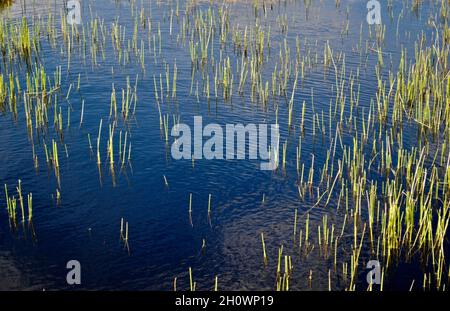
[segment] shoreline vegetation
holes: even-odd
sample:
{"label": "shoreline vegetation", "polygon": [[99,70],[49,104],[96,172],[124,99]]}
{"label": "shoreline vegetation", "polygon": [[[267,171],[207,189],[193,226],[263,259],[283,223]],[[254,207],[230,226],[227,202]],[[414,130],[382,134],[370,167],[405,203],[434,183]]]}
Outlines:
{"label": "shoreline vegetation", "polygon": [[[159,123],[153,125],[160,133],[160,146],[167,149],[173,141],[169,131],[181,118],[174,106],[184,105],[185,98],[212,106],[230,106],[243,97],[253,107],[262,111],[282,129],[279,168],[270,175],[295,179],[294,189],[299,207],[293,208],[285,222],[289,223],[289,240],[274,241],[275,229],[262,227],[253,233],[260,256],[254,269],[270,272],[274,290],[290,290],[300,284],[313,289],[317,273],[311,269],[301,281],[295,271],[310,256],[321,258],[326,277],[322,290],[386,290],[399,264],[415,262],[422,268],[419,278],[416,273],[408,279],[411,289],[444,291],[448,289],[450,278],[448,228],[450,217],[450,71],[449,67],[450,31],[450,3],[445,0],[432,0],[432,14],[426,16],[431,35],[422,32],[407,38],[414,41],[413,51],[400,47],[398,64],[385,50],[386,25],[372,26],[362,23],[358,30],[349,29],[349,20],[345,21],[341,32],[344,39],[351,32],[360,34],[352,55],[360,64],[350,66],[350,57],[327,42],[310,42],[301,34],[289,33],[291,16],[278,14],[275,24],[267,22],[275,13],[278,1],[249,0],[250,22],[246,25],[232,24],[234,6],[225,2],[171,1],[166,4],[164,22],[155,21],[151,11],[139,1],[131,0],[128,4],[132,25],[125,25],[118,17],[109,24],[99,15],[86,16],[81,25],[68,25],[65,11],[49,12],[44,16],[15,19],[0,16],[0,118],[12,120],[11,127],[25,127],[35,173],[44,166],[55,188],[51,195],[56,206],[64,203],[66,189],[62,186],[67,163],[73,155],[71,132],[82,131],[85,150],[90,150],[85,165],[97,168],[100,185],[109,178],[115,187],[119,178],[133,178],[133,163],[142,157],[134,149],[133,134],[144,107],[157,115]],[[4,184],[4,205],[12,236],[27,232],[36,237],[33,221],[43,212],[36,199],[36,190],[16,176],[17,184]],[[89,69],[91,75],[108,60],[112,74],[133,65],[135,69],[124,81],[112,81],[106,114],[97,114],[93,121],[92,103],[82,95],[86,78],[84,73],[71,71],[80,64]],[[213,227],[219,194],[209,190],[208,207],[197,206],[198,196],[191,191],[184,191],[183,196],[189,198],[188,207],[181,208],[193,230],[196,214],[202,208],[208,213],[208,223]],[[185,289],[195,290],[201,286],[216,290],[221,289],[221,275],[215,275],[208,285],[195,282],[196,268],[190,266],[183,275],[171,275],[174,290],[181,289],[181,278]],[[180,62],[167,62],[164,56],[166,39],[184,48],[190,59],[190,75],[183,71]],[[135,246],[133,222],[123,215],[116,220],[122,246],[131,257]],[[318,89],[303,90],[313,72],[323,73],[323,89],[331,96],[328,103],[317,97]],[[365,284],[366,265],[372,259],[381,263],[381,284]],[[400,14],[391,18],[398,23],[406,23],[405,16],[420,10],[423,1],[405,0]],[[47,68],[42,60],[53,53],[62,55],[62,62],[55,70]],[[363,72],[374,79],[377,91],[367,97]],[[304,152],[305,144],[321,145],[324,151],[314,154]],[[152,93],[153,102],[142,102],[140,95],[144,88]],[[301,4],[307,12],[316,2],[305,0]],[[209,243],[202,237],[201,253],[208,252]],[[169,186],[166,175],[157,176],[168,190]],[[336,10],[350,10],[335,0]],[[0,1],[0,10],[13,2]],[[413,144],[404,136],[415,133]],[[368,66],[369,60],[375,59],[375,67]],[[75,77],[67,83],[68,72]],[[191,159],[193,171],[198,160]],[[362,31],[368,28],[368,38]],[[162,27],[169,30],[162,35]]]}
{"label": "shoreline vegetation", "polygon": [[14,1],[12,0],[0,0],[0,10],[10,7],[12,5]]}

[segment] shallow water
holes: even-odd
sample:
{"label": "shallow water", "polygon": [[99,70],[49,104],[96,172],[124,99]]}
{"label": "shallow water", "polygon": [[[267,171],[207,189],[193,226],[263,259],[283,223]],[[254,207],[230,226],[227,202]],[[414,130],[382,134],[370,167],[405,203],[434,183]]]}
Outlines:
{"label": "shallow water", "polygon": [[[269,123],[276,122],[273,104],[265,108],[251,101],[249,87],[243,96],[234,94],[231,102],[209,100],[201,93],[198,99],[191,91],[191,62],[188,44],[176,38],[181,26],[174,17],[171,36],[169,28],[171,10],[175,10],[176,2],[137,1],[133,6],[151,16],[154,30],[160,22],[162,43],[160,56],[146,47],[145,72],[133,54],[128,65],[120,65],[108,34],[103,58],[99,52],[95,66],[88,52],[85,62],[78,52],[73,52],[69,71],[67,57],[58,38],[54,49],[44,37],[42,41],[40,60],[51,77],[58,66],[62,67],[61,103],[65,125],[67,121],[67,109],[71,109],[70,127],[64,129],[64,142],[67,146],[69,157],[65,155],[63,144],[59,146],[61,200],[58,205],[55,198],[58,185],[52,169],[47,167],[41,141],[36,148],[40,166],[35,169],[22,106],[16,121],[9,112],[0,115],[0,183],[8,184],[11,194],[20,178],[24,193],[33,193],[33,223],[35,238],[31,236],[30,227],[13,233],[10,229],[3,190],[0,202],[0,289],[81,289],[172,290],[175,276],[178,289],[189,289],[189,266],[198,290],[213,290],[215,275],[220,290],[269,290],[274,288],[278,247],[283,244],[285,254],[292,255],[294,268],[290,287],[295,290],[328,289],[328,271],[332,266],[332,259],[324,259],[316,252],[298,257],[293,242],[294,209],[298,209],[298,228],[304,228],[307,210],[315,226],[320,225],[323,215],[340,230],[344,214],[337,210],[336,195],[327,207],[313,207],[318,197],[299,200],[297,187],[296,154],[302,102],[306,100],[305,135],[302,139],[302,160],[308,173],[313,153],[316,167],[315,180],[319,179],[334,132],[312,137],[313,110],[328,117],[330,100],[334,98],[334,74],[331,70],[325,75],[321,64],[309,68],[295,93],[294,134],[287,129],[287,105],[280,98],[279,115],[281,142],[288,140],[287,171],[260,171],[259,161],[239,160],[215,160],[177,161],[172,158],[162,135],[154,91],[153,76],[165,75],[165,63],[169,63],[171,75],[176,62],[178,73],[176,100],[165,98],[161,106],[164,114],[179,115],[182,122],[192,125],[194,116],[203,115],[203,123]],[[336,8],[334,1],[314,1],[308,10],[302,1],[276,2],[261,25],[267,31],[270,25],[272,51],[264,68],[264,79],[269,81],[285,36],[294,56],[296,35],[300,37],[302,54],[322,57],[324,44],[328,41],[334,52],[345,54],[346,71],[355,73],[360,68],[360,102],[358,110],[367,112],[377,90],[375,71],[377,53],[362,54],[358,50],[361,35],[363,50],[369,37],[366,19],[366,1],[347,1]],[[426,24],[430,13],[437,10],[436,5],[428,1],[415,13],[402,1],[393,1],[392,19],[383,1],[382,11],[386,34],[383,49],[385,66],[382,74],[398,66],[401,46],[414,53],[414,42],[422,31],[430,40],[433,28]],[[125,125],[132,145],[131,164],[122,170],[117,168],[113,177],[106,162],[106,147],[112,82],[119,94],[128,79],[133,87],[137,76],[138,97],[135,116]],[[82,0],[82,23],[88,26],[95,16],[104,21],[107,30],[119,15],[119,23],[126,26],[126,39],[132,38],[134,21],[130,1]],[[0,13],[9,23],[20,22],[23,15],[29,18],[46,17],[49,11],[54,12],[56,28],[60,23],[60,10],[64,7],[57,1],[29,1],[18,1]],[[248,1],[226,3],[230,10],[230,24],[241,29],[254,23],[253,9]],[[399,273],[386,276],[387,288],[408,289],[412,280],[421,276],[419,266],[403,264]],[[77,259],[82,266],[82,284],[74,287],[66,283],[66,262]],[[101,146],[102,165],[100,174],[96,162],[95,147],[100,119],[103,119]],[[123,248],[119,234],[121,217],[129,223],[129,252]],[[403,132],[405,146],[415,146],[417,133],[414,125],[406,125]],[[269,261],[267,268],[263,264],[260,232],[264,232]],[[281,32],[276,17],[287,15],[289,27],[286,35]],[[237,58],[230,43],[224,51],[234,67]],[[346,286],[339,276],[332,276],[333,289],[342,289]],[[217,35],[214,42],[215,60],[220,58],[220,43]],[[343,249],[338,255],[338,267],[349,257]],[[363,268],[358,284],[360,290],[367,287]],[[25,64],[16,69],[24,86]],[[57,136],[52,128],[45,139],[48,145]],[[212,194],[212,215],[208,221],[208,194]],[[343,134],[343,144],[352,145],[352,134]],[[188,213],[190,192],[192,195],[192,225]],[[83,126],[79,127],[83,99],[85,103]],[[197,3],[198,9],[207,10],[210,2]],[[71,83],[75,84],[68,100],[64,99]],[[94,154],[89,151],[88,132],[91,136]],[[79,73],[81,77],[80,91],[75,90]],[[314,272],[312,285],[308,284],[310,269]],[[350,230],[349,237],[341,242],[352,244],[352,238]],[[184,1],[180,1],[180,12],[184,15]],[[371,259],[368,252],[362,255],[364,261]],[[146,30],[140,29],[140,34],[146,41]],[[314,94],[314,109],[311,103],[311,90]],[[348,33],[344,32],[348,13]],[[201,74],[196,74],[196,81],[201,81]],[[167,178],[169,186],[165,186],[163,175]],[[203,238],[207,247],[202,251]],[[396,19],[403,10],[403,18]],[[291,92],[293,80],[287,88]],[[375,172],[370,178],[378,179]]]}

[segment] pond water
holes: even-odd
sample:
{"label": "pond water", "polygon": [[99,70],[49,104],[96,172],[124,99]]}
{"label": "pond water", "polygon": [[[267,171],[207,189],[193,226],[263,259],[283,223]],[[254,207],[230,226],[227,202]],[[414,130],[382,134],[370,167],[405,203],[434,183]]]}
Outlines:
{"label": "pond water", "polygon": [[[28,129],[23,97],[18,92],[17,115],[4,107],[0,116],[0,183],[8,186],[9,196],[19,197],[16,190],[19,179],[24,197],[32,192],[33,219],[21,223],[19,207],[17,211],[19,225],[12,229],[3,188],[0,198],[0,289],[41,290],[67,289],[110,290],[173,290],[175,277],[177,290],[188,290],[190,286],[189,268],[197,290],[213,290],[216,276],[218,290],[271,290],[276,288],[279,248],[283,245],[280,270],[284,272],[284,255],[291,256],[290,290],[328,290],[330,280],[332,290],[344,290],[350,285],[343,275],[343,264],[350,271],[354,232],[350,211],[355,204],[350,196],[347,211],[340,195],[343,184],[340,179],[331,190],[346,145],[353,157],[354,137],[359,138],[369,114],[378,117],[373,105],[377,101],[378,83],[376,71],[389,86],[389,72],[396,73],[404,50],[409,64],[414,60],[415,45],[422,35],[428,47],[436,40],[436,29],[430,20],[436,19],[437,27],[442,27],[440,2],[426,1],[415,9],[412,1],[380,1],[384,40],[378,45],[375,26],[367,25],[367,1],[257,1],[257,18],[253,1],[143,1],[81,0],[80,13],[82,24],[77,26],[78,36],[68,25],[69,44],[61,24],[67,13],[63,1],[17,1],[0,12],[4,25],[21,25],[24,16],[33,34],[40,24],[38,53],[34,48],[29,64],[20,56],[9,59],[10,51],[3,54],[0,68],[8,86],[11,71],[24,93],[27,85],[27,72],[36,72],[35,63],[45,68],[49,90],[60,67],[61,84],[49,97],[58,100],[47,108],[49,125],[37,131],[34,111],[32,135]],[[194,127],[194,116],[203,116],[203,124],[280,124],[280,165],[276,171],[262,171],[259,160],[175,160],[171,155],[172,137],[166,142],[161,117],[171,131],[175,119]],[[256,29],[266,36],[258,75],[270,94],[267,103],[261,103],[259,90],[252,97],[251,64],[247,62],[248,78],[238,94],[241,61],[255,52],[240,53],[233,38],[246,32],[250,47],[256,35]],[[384,289],[408,290],[414,280],[421,289],[424,272],[423,261],[399,259],[384,275]],[[363,237],[356,280],[356,290],[366,290],[366,261],[379,258],[369,249],[368,230],[363,228],[368,218],[365,195],[357,237]],[[199,43],[197,50],[201,54],[197,28],[208,34],[211,15],[215,20],[206,61],[191,62],[190,40]],[[378,135],[379,125],[375,124],[364,152],[368,180],[378,181],[379,193],[386,178],[376,169],[367,167],[372,158],[372,139]],[[219,86],[217,99],[214,94],[215,73],[219,69],[219,81],[228,57],[233,76],[231,98],[223,98],[223,86]],[[333,243],[328,257],[320,251],[318,231],[323,230],[324,215],[335,237],[340,236],[336,251]],[[419,144],[418,124],[405,119],[402,129],[403,146],[407,150]],[[285,95],[272,94],[272,72],[290,67]],[[346,104],[342,112],[346,123],[337,134],[340,111],[335,114],[336,77],[346,85],[342,89]],[[313,186],[300,198],[296,155],[301,140],[300,168],[304,164],[304,183],[312,170]],[[73,286],[66,283],[66,262],[77,259],[81,265],[81,284]],[[52,139],[57,146],[59,157],[59,182],[51,162],[46,164],[46,147],[52,155]],[[331,149],[335,152],[330,182],[320,182]],[[114,124],[114,165],[112,171],[107,153],[109,129]],[[130,113],[126,121],[122,114],[122,90],[127,97],[127,79],[131,98]],[[308,217],[311,245],[306,253],[299,245],[300,231],[304,238]],[[110,115],[112,86],[117,96],[117,122]],[[100,138],[101,165],[97,165],[97,141],[100,119],[103,123]],[[427,142],[431,160],[441,143],[431,139]],[[121,219],[128,223],[128,242],[121,238]],[[62,132],[54,124],[54,114],[61,114]],[[268,261],[264,264],[261,231],[264,235]],[[114,25],[118,28],[120,53],[113,36]],[[289,103],[294,89],[291,124],[289,128]],[[287,142],[285,168],[281,164],[284,142]],[[209,100],[205,91],[206,75],[211,84]],[[175,98],[172,93],[175,66],[177,77]],[[357,95],[359,103],[352,108],[348,102]],[[120,148],[127,132],[125,156]],[[294,88],[296,62],[299,73],[298,82]],[[166,89],[167,67],[169,74],[169,93]],[[211,194],[211,211],[208,215],[208,201]],[[333,55],[324,61],[324,51]],[[292,232],[297,214],[295,238]],[[375,141],[380,150],[383,139]],[[383,57],[383,66],[379,66],[379,55]],[[394,128],[390,120],[384,127]]]}

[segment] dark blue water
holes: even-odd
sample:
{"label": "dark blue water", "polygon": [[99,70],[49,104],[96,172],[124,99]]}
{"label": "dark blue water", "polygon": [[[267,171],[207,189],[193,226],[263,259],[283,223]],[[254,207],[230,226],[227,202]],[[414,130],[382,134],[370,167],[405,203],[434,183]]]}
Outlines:
{"label": "dark blue water", "polygon": [[[298,209],[298,230],[305,228],[305,213],[310,210],[313,240],[325,214],[340,233],[344,212],[336,209],[337,192],[327,207],[312,208],[318,198],[308,196],[304,202],[298,198],[296,160],[302,102],[306,101],[305,134],[302,140],[301,160],[305,167],[305,181],[314,156],[316,165],[314,180],[318,183],[331,141],[335,137],[336,119],[329,134],[328,124],[330,100],[335,100],[334,72],[330,67],[324,75],[323,56],[324,45],[327,41],[336,56],[345,54],[346,74],[359,72],[360,96],[358,111],[367,113],[377,90],[375,68],[378,62],[377,53],[366,50],[366,45],[376,49],[375,40],[369,37],[365,1],[342,1],[337,9],[334,1],[314,1],[307,10],[303,1],[275,2],[264,19],[261,9],[258,24],[271,35],[271,49],[266,51],[262,78],[269,83],[285,39],[293,62],[297,35],[301,43],[301,55],[314,60],[317,52],[319,63],[306,66],[304,79],[300,79],[295,95],[294,129],[287,129],[287,105],[293,86],[293,77],[288,82],[288,99],[279,98],[265,106],[251,101],[248,81],[243,95],[237,95],[238,73],[234,73],[235,81],[232,100],[214,99],[214,72],[209,68],[212,98],[208,101],[202,90],[202,74],[196,71],[191,94],[191,61],[188,42],[181,39],[181,19],[185,17],[186,1],[179,1],[180,18],[173,16],[173,28],[170,36],[170,16],[179,2],[83,0],[81,13],[87,34],[95,17],[103,21],[106,31],[103,57],[100,51],[95,65],[88,49],[84,60],[76,44],[68,70],[67,49],[61,36],[60,11],[63,7],[59,1],[19,1],[0,12],[7,24],[20,23],[22,17],[47,19],[51,11],[55,20],[56,46],[52,47],[45,35],[41,35],[41,53],[38,57],[49,77],[61,65],[62,82],[59,100],[64,120],[64,139],[62,144],[51,123],[45,137],[33,137],[39,165],[35,170],[31,143],[27,133],[23,103],[19,104],[17,120],[10,112],[2,112],[0,119],[0,184],[7,184],[12,194],[20,178],[24,194],[33,193],[33,235],[30,227],[10,230],[3,190],[0,202],[0,289],[85,289],[172,290],[175,276],[178,289],[189,289],[189,266],[198,290],[212,290],[217,275],[220,290],[269,290],[274,288],[278,247],[284,245],[283,254],[292,255],[294,268],[289,287],[295,290],[309,290],[308,275],[313,270],[312,289],[328,290],[328,270],[333,266],[333,258],[324,259],[315,250],[307,257],[298,255],[292,236],[295,209]],[[275,123],[275,101],[279,103],[278,119],[282,142],[288,141],[287,170],[259,171],[259,161],[217,160],[175,161],[170,155],[170,144],[165,144],[154,92],[153,76],[159,81],[160,73],[165,86],[165,63],[170,64],[171,82],[175,62],[178,75],[176,99],[166,98],[160,104],[163,115],[168,115],[172,127],[174,115],[180,117],[181,122],[192,125],[194,116],[202,115],[204,124],[211,123]],[[417,12],[412,10],[408,1],[392,1],[392,9],[382,2],[383,22],[386,28],[383,49],[384,60],[383,75],[387,80],[388,70],[397,68],[402,46],[413,54],[415,41],[422,32],[431,41],[433,28],[426,23],[431,12],[439,12],[439,6],[427,1]],[[116,167],[113,176],[106,158],[111,90],[114,83],[119,107],[122,89],[126,89],[127,77],[133,88],[137,77],[137,98],[136,113],[128,122],[118,121],[115,137],[116,157],[120,130],[128,132],[132,158],[124,168]],[[139,57],[130,53],[130,63],[120,65],[111,41],[110,26],[119,16],[118,23],[126,27],[126,41],[132,39],[135,18],[142,8],[152,22],[153,32],[158,42],[158,22],[161,30],[161,53],[148,48],[147,30],[139,25],[138,48],[142,39],[145,44],[145,71],[139,62]],[[225,3],[229,11],[230,25],[241,30],[256,23],[250,0]],[[58,141],[60,168],[60,187],[51,168],[46,166],[43,140],[50,147],[52,138]],[[82,284],[74,287],[66,283],[66,262],[78,259],[82,268]],[[422,276],[415,266],[405,269],[403,281],[392,282],[394,289],[408,289],[412,280]],[[312,135],[313,117],[323,112],[327,127],[324,134]],[[413,146],[417,141],[417,130],[413,125],[404,127],[404,146]],[[229,56],[233,69],[241,56],[234,53],[230,37],[222,50],[222,59]],[[129,222],[129,252],[120,240],[120,218]],[[96,142],[100,118],[103,122],[100,152],[103,162],[99,170],[96,158]],[[15,61],[11,66],[25,88],[26,64]],[[264,232],[269,264],[264,268],[260,232]],[[350,253],[343,247],[338,253],[338,267],[349,261]],[[332,276],[332,289],[342,289],[346,286],[338,273]],[[217,33],[214,39],[214,56],[216,63],[220,58],[220,39]],[[207,11],[210,5],[207,1],[197,3],[194,12]],[[343,144],[352,146],[353,133],[342,133]],[[280,28],[280,18],[287,17],[288,29],[284,34]],[[83,99],[85,103],[83,125],[79,126]],[[192,192],[192,219],[189,218],[189,196]],[[210,220],[207,211],[209,193],[212,199]],[[344,245],[353,241],[350,225],[349,238],[342,241]],[[362,274],[358,289],[367,288]],[[74,84],[69,99],[65,100],[70,84]],[[89,150],[88,134],[90,134],[94,153]],[[67,127],[67,109],[70,109],[70,127]],[[55,199],[58,188],[61,194],[60,203]],[[213,4],[215,15],[222,4]],[[81,78],[80,89],[76,90],[78,74]],[[370,253],[362,254],[363,261],[370,259]],[[374,173],[368,178],[381,179]],[[195,94],[198,81],[199,99]],[[64,143],[69,151],[66,158]],[[204,239],[207,247],[201,250]]]}

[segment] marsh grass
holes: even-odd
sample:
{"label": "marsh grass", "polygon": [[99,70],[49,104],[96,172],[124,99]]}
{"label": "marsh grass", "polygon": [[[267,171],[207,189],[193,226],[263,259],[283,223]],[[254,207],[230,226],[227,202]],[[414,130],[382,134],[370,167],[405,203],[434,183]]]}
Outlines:
{"label": "marsh grass", "polygon": [[[20,18],[14,23],[2,18],[0,20],[0,51],[2,56],[2,72],[0,73],[0,112],[9,113],[18,122],[22,113],[32,148],[33,164],[38,169],[38,156],[43,157],[57,179],[56,200],[59,206],[61,195],[61,170],[70,155],[64,137],[79,114],[79,127],[93,128],[89,118],[84,118],[93,103],[82,97],[80,107],[70,103],[75,94],[80,95],[85,82],[79,72],[76,81],[67,81],[63,71],[71,72],[79,62],[95,71],[106,59],[107,52],[111,48],[114,64],[111,73],[133,65],[139,68],[133,84],[128,75],[122,81],[113,81],[109,95],[109,119],[107,110],[100,118],[95,155],[89,132],[89,149],[98,167],[101,181],[102,165],[109,166],[114,185],[116,184],[115,168],[131,167],[131,140],[138,119],[138,90],[146,81],[158,113],[161,136],[166,148],[170,142],[170,127],[180,122],[180,116],[173,111],[180,103],[184,92],[176,93],[181,81],[189,81],[177,91],[190,87],[189,94],[199,104],[204,100],[216,108],[231,107],[236,98],[249,98],[254,109],[264,111],[268,119],[288,128],[281,148],[281,177],[288,179],[293,173],[298,193],[298,208],[295,206],[293,231],[286,233],[293,237],[295,252],[279,246],[277,260],[269,265],[268,255],[276,252],[265,244],[263,231],[272,236],[268,228],[261,228],[264,269],[276,269],[274,289],[289,290],[299,281],[294,276],[296,260],[299,255],[300,266],[312,253],[323,259],[324,271],[327,271],[327,290],[338,289],[337,279],[341,277],[346,290],[359,290],[358,275],[367,256],[374,256],[382,262],[382,283],[379,288],[364,288],[369,290],[383,289],[390,273],[401,262],[419,261],[425,268],[423,280],[413,279],[410,288],[422,283],[422,288],[443,290],[449,281],[450,272],[446,264],[447,231],[450,218],[450,78],[447,57],[449,56],[450,30],[448,26],[449,10],[448,1],[437,1],[440,21],[429,15],[429,25],[433,31],[433,41],[424,34],[417,34],[413,51],[403,47],[399,50],[399,64],[393,64],[391,54],[385,51],[386,26],[367,28],[368,38],[364,41],[362,24],[355,52],[359,56],[360,64],[350,64],[345,53],[328,41],[319,42],[291,33],[291,16],[271,9],[277,4],[253,0],[249,10],[256,17],[244,25],[234,23],[232,9],[235,7],[226,3],[200,6],[195,1],[187,1],[180,10],[179,2],[168,4],[167,19],[157,20],[142,6],[139,12],[135,1],[131,1],[132,26],[120,24],[118,17],[109,26],[101,17],[91,16],[89,23],[70,27],[62,10],[59,25],[52,12],[42,19]],[[27,219],[30,224],[34,215],[31,192],[27,197],[28,218],[20,181],[12,198],[5,183],[6,208],[11,229]],[[42,55],[42,45],[48,43],[53,52],[59,51],[64,61],[52,74],[38,56]],[[169,64],[165,49],[170,42],[183,49],[191,63],[190,73],[180,69],[185,66],[175,59]],[[329,96],[324,105],[314,88],[309,89],[308,79],[323,71],[323,84]],[[128,223],[122,217],[120,226],[120,240],[128,250]],[[367,76],[376,79],[376,92],[369,97],[364,91]],[[404,7],[417,12],[423,4],[421,1],[405,1]],[[417,132],[415,146],[406,146],[407,130]],[[348,16],[340,31],[343,40],[350,32]],[[189,220],[192,227],[192,193],[189,194]],[[196,284],[189,266],[190,290],[195,290]],[[405,10],[396,19],[398,37],[400,23],[404,21]],[[317,153],[308,154],[307,144],[319,147]],[[208,195],[208,220],[212,212],[212,195]],[[315,271],[309,270],[308,283],[311,288]],[[303,2],[306,11],[315,4],[312,1]],[[63,145],[67,158],[58,156]],[[270,150],[277,161],[279,150]],[[168,27],[168,36],[160,28]],[[163,176],[166,188],[169,185],[166,176]],[[177,277],[172,286],[177,290]],[[213,289],[217,290],[218,275]]]}

